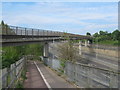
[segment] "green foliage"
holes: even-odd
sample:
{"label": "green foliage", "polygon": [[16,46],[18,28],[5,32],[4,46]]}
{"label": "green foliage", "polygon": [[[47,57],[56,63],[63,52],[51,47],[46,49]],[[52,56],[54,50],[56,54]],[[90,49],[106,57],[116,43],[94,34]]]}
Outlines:
{"label": "green foliage", "polygon": [[86,34],[87,36],[91,36],[91,35],[88,31]]}
{"label": "green foliage", "polygon": [[15,47],[3,47],[2,50],[2,68],[7,67],[8,67],[13,63],[20,59],[21,55],[22,57],[22,53],[21,49],[22,51],[21,46],[17,46]]}
{"label": "green foliage", "polygon": [[22,77],[23,81],[27,79],[26,75],[26,71],[28,70],[23,70],[21,74],[21,79]]}
{"label": "green foliage", "polygon": [[38,57],[43,55],[43,45],[39,44],[31,44],[27,46],[26,49],[25,54],[28,55],[32,55],[34,59],[41,59]]}
{"label": "green foliage", "polygon": [[120,37],[120,31],[118,30],[116,30],[111,33],[106,32],[108,31],[99,31],[99,33],[96,33],[92,35],[96,38],[93,39],[94,43],[100,44],[111,45],[120,45],[119,43]]}
{"label": "green foliage", "polygon": [[0,34],[10,34],[14,35],[16,33],[11,29],[10,28],[7,24],[6,25],[2,19],[0,26],[1,27],[2,27],[0,30]]}
{"label": "green foliage", "polygon": [[23,85],[21,81],[18,81],[17,86],[16,84],[16,88],[20,88],[20,90],[24,90],[24,89]]}
{"label": "green foliage", "polygon": [[120,40],[120,31],[119,30],[115,30],[112,34],[112,39],[115,40]]}
{"label": "green foliage", "polygon": [[120,45],[120,43],[118,41],[108,40],[104,40],[106,41],[102,41],[95,43],[97,44],[110,45]]}
{"label": "green foliage", "polygon": [[29,45],[18,46],[4,47],[2,49],[2,68],[8,67],[12,64],[16,62],[18,60],[24,55],[33,55],[34,57],[32,58],[37,59],[39,59],[39,56],[43,55],[42,54],[42,49],[43,49],[41,44],[31,44]]}

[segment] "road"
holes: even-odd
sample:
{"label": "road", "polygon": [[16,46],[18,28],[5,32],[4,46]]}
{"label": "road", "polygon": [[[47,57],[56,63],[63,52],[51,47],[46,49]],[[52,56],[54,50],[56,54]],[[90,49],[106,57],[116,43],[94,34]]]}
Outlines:
{"label": "road", "polygon": [[85,57],[85,58],[90,60],[89,64],[91,64],[100,68],[109,69],[118,70],[118,59],[116,58],[110,58],[112,59],[105,57],[101,57],[103,56],[97,55],[92,53],[82,52],[82,56]]}
{"label": "road", "polygon": [[[82,51],[82,57],[89,60],[90,61],[89,64],[92,65],[93,65],[100,68],[108,69],[112,70],[110,69],[114,70],[118,70],[118,58],[112,57],[107,56],[98,54],[96,53],[92,53],[84,51]],[[50,57],[54,58],[53,57],[55,58],[57,55],[58,57],[59,51],[57,51],[58,49],[57,48],[57,44],[51,44],[49,45]],[[78,46],[76,46],[74,47],[78,49],[78,54],[79,52]],[[79,59],[78,62],[80,62]]]}

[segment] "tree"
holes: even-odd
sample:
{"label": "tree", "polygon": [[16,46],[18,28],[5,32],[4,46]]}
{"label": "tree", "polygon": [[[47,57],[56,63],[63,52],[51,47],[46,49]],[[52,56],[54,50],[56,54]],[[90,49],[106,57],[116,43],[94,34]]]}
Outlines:
{"label": "tree", "polygon": [[98,37],[99,35],[100,34],[96,33],[92,35],[95,37]]}
{"label": "tree", "polygon": [[[61,60],[61,67],[60,70],[64,71],[64,68],[65,68],[65,64],[67,61],[76,62],[78,58],[80,59],[80,55],[77,54],[77,49],[73,46],[73,43],[70,41],[62,43],[58,45],[57,48],[58,50],[57,51],[58,51],[58,59]],[[79,57],[78,57],[79,56]]]}
{"label": "tree", "polygon": [[91,35],[88,31],[86,34],[87,36],[91,36]]}
{"label": "tree", "polygon": [[0,33],[3,34],[9,34],[12,35],[10,34],[14,35],[15,34],[14,30],[11,29],[9,25],[5,24],[3,20],[2,19],[0,26],[1,27],[3,28],[0,29]]}
{"label": "tree", "polygon": [[3,27],[4,25],[4,21],[2,19],[1,24]]}
{"label": "tree", "polygon": [[58,50],[60,54],[59,53],[59,57],[61,60],[68,61],[66,60],[73,61],[75,60],[76,52],[75,48],[74,48],[72,43],[68,42],[64,43],[60,45],[59,46],[59,50]]}
{"label": "tree", "polygon": [[112,36],[113,40],[120,40],[120,31],[118,30],[114,30],[116,31],[112,32]]}
{"label": "tree", "polygon": [[102,35],[107,35],[109,33],[106,31],[99,31],[99,34]]}

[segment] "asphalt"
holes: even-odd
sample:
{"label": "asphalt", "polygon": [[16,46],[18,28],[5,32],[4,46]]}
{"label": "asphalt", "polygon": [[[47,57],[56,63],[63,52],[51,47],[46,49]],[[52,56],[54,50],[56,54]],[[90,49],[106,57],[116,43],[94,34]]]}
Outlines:
{"label": "asphalt", "polygon": [[64,79],[59,76],[53,71],[49,68],[45,66],[42,62],[37,62],[38,67],[42,70],[41,71],[43,74],[45,78],[51,87],[52,88],[70,88],[68,89],[72,88],[76,88],[76,87],[68,82]]}
{"label": "asphalt", "polygon": [[47,87],[42,78],[35,65],[33,61],[29,61],[27,64],[27,71],[26,76],[27,78],[24,82],[24,88],[46,88],[46,90],[48,90]]}
{"label": "asphalt", "polygon": [[[59,76],[53,71],[49,68],[45,66],[42,62],[36,61],[35,60],[36,64],[42,73],[45,79],[52,89],[61,88],[65,88],[67,89],[72,88],[76,88],[76,87],[68,82],[64,79]],[[35,65],[34,61],[28,61],[27,69],[27,73],[26,74],[27,78],[24,83],[24,88],[44,88],[48,89],[45,83],[38,70],[36,66]]]}

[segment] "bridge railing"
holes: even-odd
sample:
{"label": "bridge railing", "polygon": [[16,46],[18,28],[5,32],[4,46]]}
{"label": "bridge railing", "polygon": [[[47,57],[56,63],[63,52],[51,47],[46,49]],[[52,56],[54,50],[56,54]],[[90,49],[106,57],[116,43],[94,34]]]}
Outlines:
{"label": "bridge railing", "polygon": [[31,28],[27,28],[12,26],[5,26],[7,27],[2,27],[2,35],[24,35],[28,36],[26,35],[39,36],[59,36],[63,35],[63,32],[53,31],[49,30],[35,29]]}

